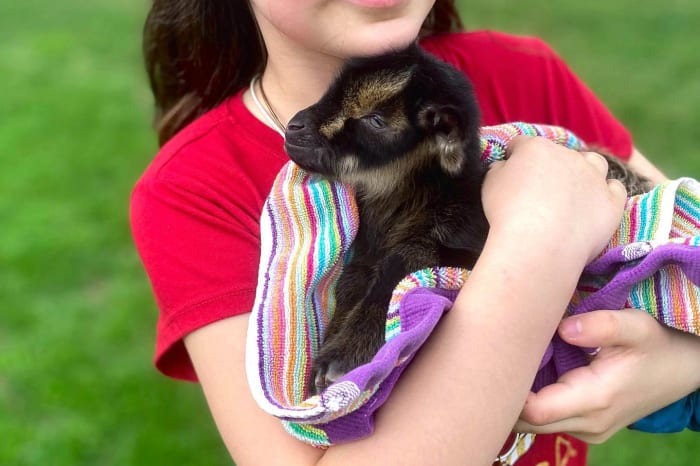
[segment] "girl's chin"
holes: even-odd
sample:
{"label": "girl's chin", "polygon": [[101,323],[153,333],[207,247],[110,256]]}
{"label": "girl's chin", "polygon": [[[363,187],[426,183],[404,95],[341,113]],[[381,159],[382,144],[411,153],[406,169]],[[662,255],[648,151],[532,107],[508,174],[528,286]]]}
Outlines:
{"label": "girl's chin", "polygon": [[392,8],[397,6],[405,2],[407,0],[347,0],[348,2],[362,7],[369,8]]}
{"label": "girl's chin", "polygon": [[390,25],[377,25],[361,32],[357,31],[357,33],[354,37],[354,45],[358,52],[354,55],[373,55],[401,48],[408,45],[417,38],[420,28],[420,24],[414,24],[410,21],[397,21]]}

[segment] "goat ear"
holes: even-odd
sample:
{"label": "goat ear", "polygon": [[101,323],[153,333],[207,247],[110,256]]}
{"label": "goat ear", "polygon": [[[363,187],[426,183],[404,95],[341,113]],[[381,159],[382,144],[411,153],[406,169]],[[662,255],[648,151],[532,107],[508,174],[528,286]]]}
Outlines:
{"label": "goat ear", "polygon": [[426,108],[422,115],[422,123],[427,132],[433,135],[437,151],[439,152],[440,164],[444,171],[451,175],[456,175],[462,170],[466,157],[464,150],[465,144],[463,126],[458,109],[451,105],[431,105]]}

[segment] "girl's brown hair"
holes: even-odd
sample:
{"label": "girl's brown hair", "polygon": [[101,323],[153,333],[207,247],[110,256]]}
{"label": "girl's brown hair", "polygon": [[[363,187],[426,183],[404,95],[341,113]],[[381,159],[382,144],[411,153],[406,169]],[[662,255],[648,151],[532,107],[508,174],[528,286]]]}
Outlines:
{"label": "girl's brown hair", "polygon": [[[146,68],[155,102],[155,125],[161,146],[191,121],[248,85],[250,79],[264,68],[267,56],[247,0],[153,0],[143,31],[143,50]],[[455,6],[455,0],[437,0],[423,26],[422,36],[454,31],[463,27]]]}

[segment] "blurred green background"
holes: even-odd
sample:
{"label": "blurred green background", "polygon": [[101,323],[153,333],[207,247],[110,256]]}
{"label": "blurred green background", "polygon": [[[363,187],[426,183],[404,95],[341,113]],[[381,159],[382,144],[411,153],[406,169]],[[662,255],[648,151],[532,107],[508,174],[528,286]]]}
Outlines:
{"label": "blurred green background", "polygon": [[[3,234],[0,243],[0,465],[231,465],[214,427],[197,385],[173,382],[158,375],[151,365],[156,312],[148,284],[130,240],[127,217],[130,188],[157,149],[150,127],[151,101],[141,64],[140,31],[148,2],[133,0],[9,0],[0,3],[0,167],[0,216]],[[700,131],[700,57],[695,29],[700,22],[700,3],[695,0],[640,1],[624,0],[595,0],[571,2],[491,0],[487,2],[461,1],[464,21],[470,29],[493,28],[545,37],[633,132],[638,147],[671,176],[700,176]],[[697,434],[657,435],[623,432],[605,445],[592,448],[590,465],[696,465],[700,447]]]}

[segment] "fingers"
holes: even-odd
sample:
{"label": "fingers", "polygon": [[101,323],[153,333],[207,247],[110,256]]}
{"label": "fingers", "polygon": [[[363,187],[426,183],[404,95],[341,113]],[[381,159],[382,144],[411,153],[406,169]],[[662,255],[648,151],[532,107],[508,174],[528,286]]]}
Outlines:
{"label": "fingers", "polygon": [[[508,142],[506,149],[505,160],[509,159],[515,150],[515,148],[523,145],[524,144],[533,143],[538,140],[535,137],[529,136],[518,135]],[[549,142],[547,139],[545,142]]]}
{"label": "fingers", "polygon": [[566,432],[589,442],[598,443],[607,438],[616,430],[610,416],[610,398],[605,395],[606,391],[596,392],[603,382],[588,368],[580,368],[572,371],[572,380],[567,380],[567,374],[556,383],[545,387],[537,393],[530,393],[519,419],[514,427],[514,431],[541,434],[561,432]]}
{"label": "fingers", "polygon": [[606,407],[607,397],[600,395],[592,398],[590,393],[595,393],[594,388],[598,388],[602,381],[589,367],[581,367],[563,375],[557,382],[546,386],[536,393],[530,393],[521,414],[521,420],[529,423],[533,426],[544,426],[556,423],[560,425],[565,419],[576,419],[589,413]]}
{"label": "fingers", "polygon": [[569,243],[576,246],[576,250],[567,247],[561,250],[573,261],[591,262],[609,242],[610,238],[619,226],[626,197],[624,187],[617,181],[607,182],[607,160],[597,153],[574,151],[541,137],[515,137],[508,146],[508,160],[492,165],[482,187],[482,201],[485,212],[493,231],[508,230],[524,230],[532,234],[534,229],[567,238]]}
{"label": "fingers", "polygon": [[[599,443],[606,440],[622,427],[670,403],[697,386],[697,379],[693,378],[686,384],[687,377],[668,377],[669,373],[681,373],[688,363],[677,359],[683,354],[673,342],[676,334],[664,328],[646,312],[633,309],[615,311],[601,310],[563,319],[558,332],[565,341],[578,346],[603,348],[589,365],[567,372],[555,383],[528,397],[515,430],[520,432],[547,433],[564,431],[590,443]],[[697,360],[697,351],[688,352]]]}
{"label": "fingers", "polygon": [[623,183],[616,179],[608,179],[607,182],[610,190],[616,202],[624,208],[625,201],[627,200],[627,190]]}
{"label": "fingers", "polygon": [[615,311],[595,311],[576,316],[566,318],[559,324],[559,334],[566,341],[577,346],[588,347],[634,346],[646,342],[652,330],[652,325],[657,325],[656,321],[645,312],[634,309],[626,309]]}
{"label": "fingers", "polygon": [[[554,424],[560,426],[565,420],[577,418],[580,414],[574,406],[581,405],[572,401],[580,398],[583,394],[577,393],[578,389],[576,385],[570,385],[560,381],[542,388],[538,393],[530,393],[521,413],[519,423],[523,429],[527,423],[527,432],[540,433],[546,433],[543,429],[555,432],[550,426]],[[571,430],[569,425],[567,429],[558,430],[562,432]]]}
{"label": "fingers", "polygon": [[506,162],[503,160],[498,160],[491,162],[488,167],[488,171],[492,172],[496,171],[503,167],[503,166]]}
{"label": "fingers", "polygon": [[600,173],[604,176],[607,176],[608,170],[608,163],[606,159],[600,154],[596,152],[582,152],[582,157],[590,164]]}
{"label": "fingers", "polygon": [[547,151],[554,150],[559,154],[568,153],[572,155],[578,154],[589,163],[593,166],[603,175],[607,175],[608,171],[608,163],[605,157],[598,152],[588,151],[579,152],[561,145],[557,144],[550,140],[542,137],[518,135],[508,142],[505,157],[506,161],[518,148],[518,152],[530,152],[522,148],[528,146],[532,147],[534,151]]}
{"label": "fingers", "polygon": [[[604,412],[611,406],[611,397],[615,392],[611,379],[605,379],[603,370],[594,363],[589,366],[581,367],[565,374],[555,383],[545,387],[535,394],[530,394],[521,414],[519,428],[526,432],[543,433],[560,431],[571,432],[594,432],[599,434],[611,424],[605,420]],[[658,323],[644,311],[629,309],[616,311],[600,310],[564,319],[559,326],[559,334],[567,342],[578,346],[610,348],[615,347],[638,347],[648,342]]]}
{"label": "fingers", "polygon": [[[509,159],[514,152],[516,147],[522,149],[522,153],[528,151],[522,148],[526,146],[531,145],[540,151],[549,151],[557,148],[558,153],[562,154],[567,152],[571,154],[578,154],[598,172],[603,178],[607,177],[609,166],[607,159],[601,154],[597,152],[589,151],[578,152],[564,147],[544,138],[528,136],[515,136],[509,143],[506,149],[505,160]],[[616,197],[625,198],[627,193],[622,183],[618,180],[608,180],[608,184]],[[502,161],[492,163],[499,165]]]}
{"label": "fingers", "polygon": [[[542,426],[534,426],[520,419],[512,430],[516,432],[538,434],[551,434],[564,432],[585,442],[591,444],[602,444],[611,438],[619,429],[611,428],[612,429],[597,428],[593,428],[585,426],[586,422],[580,418],[572,419],[567,420]],[[581,429],[577,428],[581,425]]]}
{"label": "fingers", "polygon": [[513,429],[514,432],[541,434],[548,434],[564,432],[569,433],[580,431],[577,428],[581,422],[581,418],[567,418],[561,421],[540,425],[530,423],[521,418],[516,423]]}
{"label": "fingers", "polygon": [[[582,152],[582,157],[600,174],[604,177],[607,177],[609,166],[607,159],[602,155],[600,153],[587,151],[588,152]],[[624,185],[619,180],[613,179],[609,179],[607,182],[614,200],[619,204],[623,204],[627,197],[627,191]]]}

